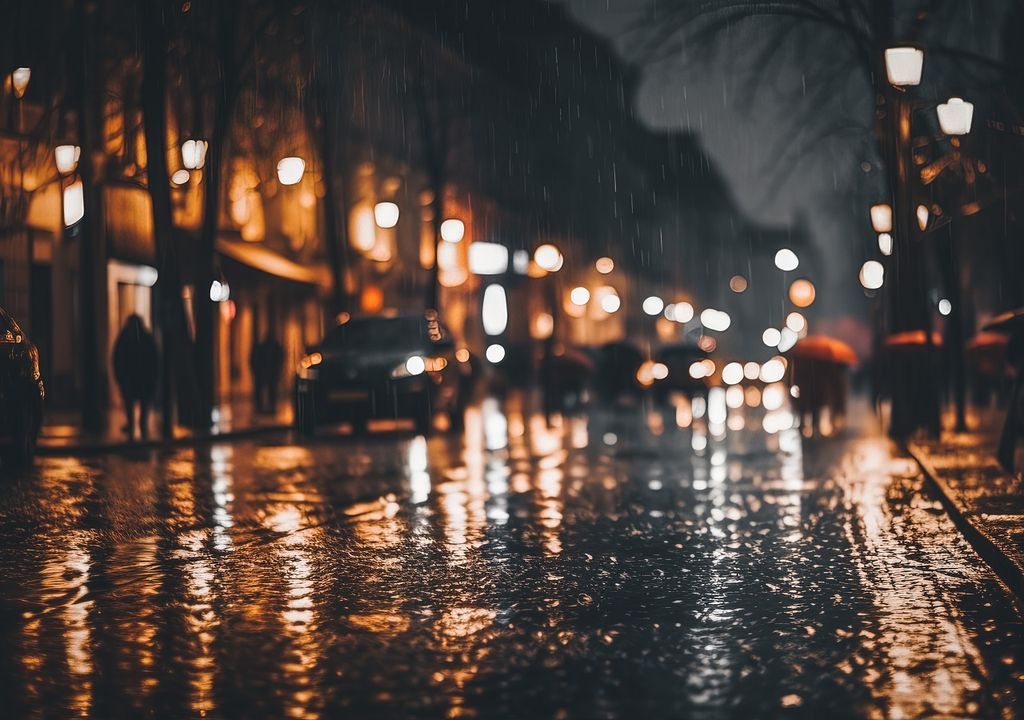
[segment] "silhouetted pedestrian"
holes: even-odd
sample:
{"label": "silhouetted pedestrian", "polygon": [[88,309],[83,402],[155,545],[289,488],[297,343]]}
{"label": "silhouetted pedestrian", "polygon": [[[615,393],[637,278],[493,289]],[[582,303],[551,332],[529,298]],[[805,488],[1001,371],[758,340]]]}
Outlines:
{"label": "silhouetted pedestrian", "polygon": [[148,411],[152,401],[158,378],[158,353],[155,341],[151,333],[147,330],[141,317],[134,314],[127,318],[115,342],[113,353],[114,374],[123,400],[126,416],[126,422],[123,428],[131,440],[135,436],[135,409],[138,405],[138,421],[141,438],[146,438],[148,434]]}
{"label": "silhouetted pedestrian", "polygon": [[284,357],[283,348],[269,333],[263,340],[253,346],[250,356],[250,366],[253,377],[253,387],[255,411],[259,413],[276,413],[278,392],[278,385],[281,375]]}

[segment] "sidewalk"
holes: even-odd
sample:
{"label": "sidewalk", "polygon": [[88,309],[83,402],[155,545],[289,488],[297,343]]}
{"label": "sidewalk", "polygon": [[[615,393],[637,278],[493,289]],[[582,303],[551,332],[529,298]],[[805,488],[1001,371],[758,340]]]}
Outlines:
{"label": "sidewalk", "polygon": [[996,449],[1001,421],[1001,417],[982,423],[979,432],[963,433],[945,432],[939,440],[914,441],[907,447],[942,497],[944,504],[963,533],[983,558],[1019,597],[1024,601],[1024,480],[1020,471],[1013,475],[1006,472],[996,461]]}
{"label": "sidewalk", "polygon": [[123,428],[126,419],[122,410],[113,408],[106,413],[104,431],[97,433],[85,433],[81,427],[77,413],[70,411],[52,411],[47,413],[38,441],[37,455],[60,455],[176,445],[216,438],[235,438],[290,429],[292,422],[292,409],[289,402],[279,401],[276,414],[257,414],[250,397],[238,397],[216,406],[214,410],[215,422],[210,436],[197,436],[188,428],[176,426],[172,440],[164,441],[161,436],[159,411],[150,411],[148,426],[148,438],[130,440]]}

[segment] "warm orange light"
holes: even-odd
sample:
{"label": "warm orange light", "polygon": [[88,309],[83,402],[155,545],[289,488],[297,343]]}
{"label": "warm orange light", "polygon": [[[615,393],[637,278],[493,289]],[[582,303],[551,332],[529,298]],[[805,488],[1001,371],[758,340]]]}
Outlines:
{"label": "warm orange light", "polygon": [[729,285],[731,290],[737,294],[742,293],[748,288],[748,280],[743,275],[734,275],[730,280]]}
{"label": "warm orange light", "polygon": [[815,301],[816,295],[816,290],[814,285],[811,281],[802,278],[796,280],[790,285],[789,292],[789,298],[793,305],[800,308],[805,308],[810,306]]}
{"label": "warm orange light", "polygon": [[379,312],[383,309],[384,303],[384,298],[382,289],[376,285],[367,285],[362,291],[360,303],[363,311],[373,313]]}

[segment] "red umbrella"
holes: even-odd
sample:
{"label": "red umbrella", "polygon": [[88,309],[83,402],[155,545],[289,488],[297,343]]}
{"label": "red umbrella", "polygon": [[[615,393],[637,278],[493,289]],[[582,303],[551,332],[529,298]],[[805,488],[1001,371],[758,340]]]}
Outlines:
{"label": "red umbrella", "polygon": [[843,341],[824,335],[807,336],[798,342],[789,352],[793,357],[811,359],[836,363],[846,365],[854,365],[858,364],[858,358],[852,347]]}

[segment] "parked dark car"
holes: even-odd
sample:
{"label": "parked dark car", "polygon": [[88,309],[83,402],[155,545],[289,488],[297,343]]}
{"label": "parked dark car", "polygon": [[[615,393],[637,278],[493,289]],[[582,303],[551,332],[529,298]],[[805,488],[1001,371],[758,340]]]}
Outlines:
{"label": "parked dark car", "polygon": [[6,468],[23,466],[31,462],[42,421],[42,410],[44,395],[44,387],[40,371],[38,350],[12,317],[0,307],[0,463]]}
{"label": "parked dark car", "polygon": [[301,434],[311,435],[319,425],[349,422],[355,431],[364,430],[370,419],[413,418],[417,432],[427,433],[432,429],[434,415],[440,412],[448,413],[454,426],[461,425],[460,376],[465,368],[461,368],[451,336],[433,312],[425,315],[375,316],[347,319],[329,331],[319,345],[310,349],[298,365],[295,389],[295,426]]}
{"label": "parked dark car", "polygon": [[653,389],[656,401],[662,405],[668,404],[673,394],[682,394],[692,401],[697,396],[706,398],[708,389],[706,380],[702,378],[694,379],[689,372],[692,364],[707,357],[707,353],[695,345],[682,343],[663,346],[655,355],[655,361],[666,366],[667,373],[665,377],[654,384]]}

